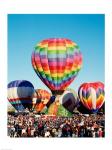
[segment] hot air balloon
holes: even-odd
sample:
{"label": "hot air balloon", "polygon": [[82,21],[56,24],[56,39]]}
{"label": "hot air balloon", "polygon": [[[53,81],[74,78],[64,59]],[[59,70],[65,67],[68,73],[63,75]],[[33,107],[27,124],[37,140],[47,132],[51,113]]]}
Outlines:
{"label": "hot air balloon", "polygon": [[60,102],[69,112],[73,112],[75,108],[78,104],[79,103],[79,99],[76,92],[72,89],[67,89],[62,95],[60,98]]}
{"label": "hot air balloon", "polygon": [[68,111],[65,107],[62,106],[64,105],[58,104],[55,102],[53,104],[52,103],[48,109],[48,115],[52,115],[66,117],[72,117],[72,113]]}
{"label": "hot air balloon", "polygon": [[52,90],[53,95],[58,95],[62,94],[64,90],[68,87],[78,74],[82,66],[82,55],[77,44],[68,39],[62,38],[50,38],[52,39],[47,39],[42,41],[36,45],[35,49],[32,54],[32,65],[34,69],[38,76],[48,88]]}
{"label": "hot air balloon", "polygon": [[50,99],[46,105],[48,109],[50,105],[55,101],[56,97],[57,96],[53,95],[50,97]]}
{"label": "hot air balloon", "polygon": [[35,91],[33,95],[33,107],[37,112],[41,112],[46,105],[49,101],[51,96],[51,95],[52,94],[47,91],[42,89],[39,89],[35,90]]}
{"label": "hot air balloon", "polygon": [[92,112],[96,112],[100,109],[104,102],[104,84],[100,82],[96,82],[92,83],[85,83],[81,85],[78,91],[78,94],[80,99],[82,103],[86,108]]}
{"label": "hot air balloon", "polygon": [[17,81],[13,81],[8,84],[8,99],[9,101],[12,105],[17,111],[24,111],[27,107],[30,110],[32,107],[32,95],[34,92],[34,86],[29,81],[23,80],[15,80]]}
{"label": "hot air balloon", "polygon": [[67,110],[59,101],[60,97],[60,96],[59,94],[56,98],[56,100],[49,106],[48,111],[48,115],[62,116],[65,117],[71,117],[72,115],[72,113]]}
{"label": "hot air balloon", "polygon": [[52,103],[48,109],[48,114],[51,115],[55,115],[56,116],[58,111],[59,103],[56,101]]}

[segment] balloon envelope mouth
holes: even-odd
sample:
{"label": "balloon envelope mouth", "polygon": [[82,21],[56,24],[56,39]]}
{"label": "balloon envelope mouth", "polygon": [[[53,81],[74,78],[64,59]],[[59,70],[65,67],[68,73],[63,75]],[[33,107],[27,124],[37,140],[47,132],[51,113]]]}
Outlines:
{"label": "balloon envelope mouth", "polygon": [[98,111],[98,109],[92,109],[91,112],[93,113],[97,113]]}
{"label": "balloon envelope mouth", "polygon": [[55,95],[62,95],[64,92],[64,90],[52,90],[52,94]]}

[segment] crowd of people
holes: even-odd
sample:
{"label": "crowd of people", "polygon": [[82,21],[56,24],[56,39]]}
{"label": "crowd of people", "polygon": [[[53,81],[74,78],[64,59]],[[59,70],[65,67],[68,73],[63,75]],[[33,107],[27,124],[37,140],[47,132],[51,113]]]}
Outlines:
{"label": "crowd of people", "polygon": [[104,114],[92,114],[86,115],[80,114],[76,114],[72,117],[66,117],[50,116],[44,115],[26,114],[15,114],[17,115],[12,114],[8,114],[8,136],[13,137],[104,137],[105,135],[105,118]]}

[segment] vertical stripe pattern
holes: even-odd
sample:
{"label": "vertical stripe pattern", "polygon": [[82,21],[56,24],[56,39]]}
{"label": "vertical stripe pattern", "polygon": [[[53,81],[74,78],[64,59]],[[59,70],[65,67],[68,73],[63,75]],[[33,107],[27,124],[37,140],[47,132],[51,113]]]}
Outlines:
{"label": "vertical stripe pattern", "polygon": [[81,85],[78,91],[78,94],[81,101],[84,106],[88,109],[94,112],[94,111],[100,109],[104,102],[104,84],[100,82],[95,82],[93,83],[85,83]]}

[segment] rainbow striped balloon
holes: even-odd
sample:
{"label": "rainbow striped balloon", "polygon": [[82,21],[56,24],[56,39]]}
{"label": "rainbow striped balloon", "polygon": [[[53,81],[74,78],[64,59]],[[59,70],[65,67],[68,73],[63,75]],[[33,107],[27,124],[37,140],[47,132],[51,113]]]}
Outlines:
{"label": "rainbow striped balloon", "polygon": [[103,106],[104,100],[104,84],[100,82],[95,82],[93,83],[85,83],[81,85],[78,91],[78,94],[80,99],[82,103],[85,107],[93,112],[97,112],[100,107],[101,109],[102,104]]}
{"label": "rainbow striped balloon", "polygon": [[51,89],[51,91],[62,91],[66,89],[74,79],[77,75],[81,68],[82,64],[82,55],[77,44],[68,39],[62,38],[50,38],[52,39],[48,39],[44,40],[38,44],[36,45],[35,49],[32,54],[32,65],[35,71],[39,77],[47,87]]}

